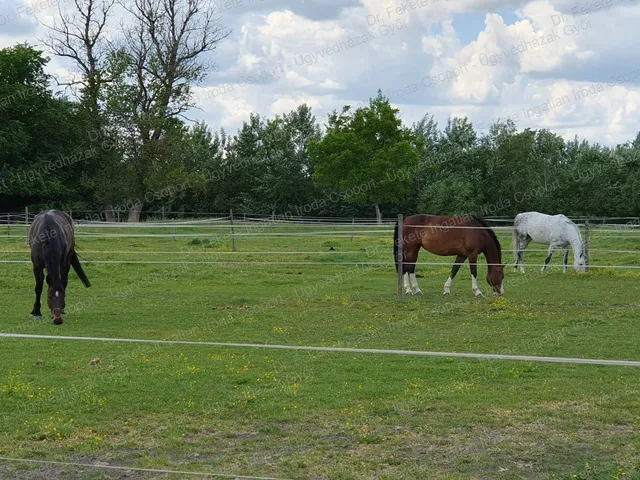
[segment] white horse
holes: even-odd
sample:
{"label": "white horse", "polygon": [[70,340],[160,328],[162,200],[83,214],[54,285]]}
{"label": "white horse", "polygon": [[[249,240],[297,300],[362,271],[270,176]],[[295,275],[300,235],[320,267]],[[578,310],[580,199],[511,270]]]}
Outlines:
{"label": "white horse", "polygon": [[564,254],[564,273],[567,273],[568,245],[572,246],[574,257],[574,267],[576,271],[585,271],[585,260],[580,232],[576,224],[564,215],[548,215],[536,212],[519,213],[515,218],[512,243],[515,254],[514,271],[520,263],[520,271],[524,273],[523,253],[530,242],[550,244],[544,266],[541,271],[543,274],[556,247],[562,247]]}

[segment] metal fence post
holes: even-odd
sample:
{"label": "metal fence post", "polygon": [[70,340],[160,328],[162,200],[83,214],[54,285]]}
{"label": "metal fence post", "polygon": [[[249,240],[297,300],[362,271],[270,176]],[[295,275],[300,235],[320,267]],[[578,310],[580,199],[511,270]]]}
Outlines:
{"label": "metal fence post", "polygon": [[585,221],[585,244],[584,249],[585,267],[585,271],[588,271],[588,268],[590,260],[590,227],[589,220],[588,217]]}
{"label": "metal fence post", "polygon": [[398,225],[397,254],[397,263],[398,267],[397,278],[397,290],[398,300],[400,303],[403,299],[403,218],[402,214],[398,214]]}
{"label": "metal fence post", "polygon": [[230,211],[230,219],[231,231],[232,247],[232,251],[236,251],[235,240],[234,229],[233,216],[233,212],[231,208]]}

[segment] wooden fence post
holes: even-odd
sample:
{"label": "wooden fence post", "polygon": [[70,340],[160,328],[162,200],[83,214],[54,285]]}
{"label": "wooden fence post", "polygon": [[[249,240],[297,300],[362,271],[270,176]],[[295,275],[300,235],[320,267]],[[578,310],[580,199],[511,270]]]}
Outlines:
{"label": "wooden fence post", "polygon": [[397,290],[398,300],[400,303],[403,299],[403,218],[402,214],[398,214],[398,228],[397,251],[398,251],[396,259],[397,259],[398,270],[397,275]]}
{"label": "wooden fence post", "polygon": [[585,221],[585,242],[584,249],[585,267],[585,271],[588,271],[588,268],[590,260],[590,227],[589,220],[588,217]]}
{"label": "wooden fence post", "polygon": [[231,229],[232,247],[232,251],[236,251],[235,240],[234,229],[233,216],[233,212],[231,208],[230,211],[230,219]]}

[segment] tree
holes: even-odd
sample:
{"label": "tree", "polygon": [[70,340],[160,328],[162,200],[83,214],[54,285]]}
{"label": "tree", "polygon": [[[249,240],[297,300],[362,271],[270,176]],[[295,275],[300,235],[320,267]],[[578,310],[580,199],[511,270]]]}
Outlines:
{"label": "tree", "polygon": [[0,50],[0,143],[0,199],[5,208],[21,208],[27,205],[61,205],[76,198],[79,178],[78,172],[91,154],[78,147],[82,129],[77,121],[78,115],[75,105],[62,98],[55,98],[48,88],[49,76],[43,72],[48,59],[41,52],[25,44]]}
{"label": "tree", "polygon": [[105,124],[103,104],[104,87],[109,81],[107,70],[109,54],[113,47],[107,36],[107,31],[115,0],[74,0],[72,7],[64,10],[59,6],[57,16],[51,25],[45,25],[48,30],[47,36],[40,40],[54,55],[73,61],[78,71],[72,78],[56,80],[58,84],[71,87],[79,99],[78,110],[86,132],[81,143],[97,153],[88,161],[82,179],[83,186],[99,206],[104,207],[109,220],[113,220],[113,215],[109,215],[110,209],[124,193],[126,182],[114,182],[114,179],[131,177],[122,161],[122,154],[117,148],[117,137],[110,136]]}
{"label": "tree", "polygon": [[428,169],[429,175],[425,186],[420,195],[419,207],[421,211],[433,214],[482,214],[481,210],[484,203],[483,172],[486,162],[486,158],[478,148],[478,139],[472,124],[465,118],[454,117],[449,119],[444,131],[434,146],[435,152],[432,163]]}
{"label": "tree", "polygon": [[[121,3],[131,15],[132,24],[124,29],[125,42],[119,52],[114,53],[113,73],[116,80],[108,92],[112,115],[123,131],[130,133],[127,160],[134,165],[136,188],[132,193],[137,199],[135,207],[130,213],[130,220],[138,221],[144,201],[143,194],[146,189],[156,190],[162,186],[148,181],[159,160],[159,155],[168,146],[163,137],[170,129],[176,128],[176,120],[192,107],[192,86],[203,79],[212,65],[202,56],[216,48],[218,43],[228,35],[222,28],[212,9],[207,9],[205,0],[132,0]],[[178,165],[164,170],[163,181],[165,185],[169,174],[181,170]],[[182,180],[174,178],[170,183]]]}
{"label": "tree", "polygon": [[418,156],[410,130],[402,126],[398,109],[392,107],[379,90],[377,97],[370,100],[369,106],[359,108],[352,113],[349,106],[344,107],[340,115],[335,111],[329,115],[326,135],[322,139],[311,142],[310,149],[314,167],[313,180],[321,188],[336,188],[340,194],[340,198],[347,203],[367,203],[375,207],[377,222],[381,222],[382,216],[380,205],[384,203],[398,204],[413,185],[409,179],[416,170],[418,163]]}

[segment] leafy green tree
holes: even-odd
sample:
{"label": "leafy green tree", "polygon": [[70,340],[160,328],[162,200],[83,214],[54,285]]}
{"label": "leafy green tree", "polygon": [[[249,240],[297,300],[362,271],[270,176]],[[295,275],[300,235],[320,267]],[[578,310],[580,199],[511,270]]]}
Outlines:
{"label": "leafy green tree", "polygon": [[25,44],[0,50],[0,133],[0,199],[5,208],[16,210],[21,209],[26,205],[60,207],[78,198],[78,186],[83,166],[92,153],[79,147],[82,130],[75,105],[62,98],[55,98],[48,88],[49,76],[43,72],[48,59],[39,51]]}
{"label": "leafy green tree", "polygon": [[483,157],[479,155],[477,136],[472,124],[465,118],[454,117],[449,119],[445,128],[434,147],[433,163],[428,169],[428,176],[425,187],[420,193],[419,208],[421,212],[442,215],[468,213],[477,213],[484,204],[483,171],[485,167]]}
{"label": "leafy green tree", "polygon": [[391,106],[388,99],[379,90],[377,98],[371,99],[368,107],[358,108],[352,113],[349,106],[344,107],[340,114],[334,111],[329,117],[326,135],[322,139],[311,142],[310,149],[314,167],[313,180],[321,188],[338,190],[340,197],[345,203],[368,204],[375,207],[377,221],[381,222],[382,214],[379,206],[384,203],[398,204],[412,187],[411,176],[417,170],[418,156],[411,131],[403,126],[399,115],[399,110]]}

